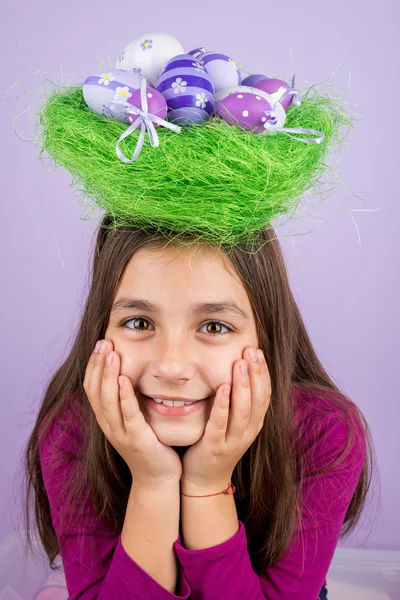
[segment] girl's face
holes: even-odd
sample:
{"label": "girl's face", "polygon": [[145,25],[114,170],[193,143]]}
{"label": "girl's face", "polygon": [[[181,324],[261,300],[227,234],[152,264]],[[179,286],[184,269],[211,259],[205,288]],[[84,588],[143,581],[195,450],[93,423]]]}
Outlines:
{"label": "girl's face", "polygon": [[[121,357],[121,373],[131,379],[141,411],[161,442],[169,446],[190,446],[202,437],[218,387],[223,383],[232,384],[232,369],[235,361],[242,358],[243,349],[250,345],[258,347],[256,325],[249,298],[239,278],[227,269],[220,255],[209,247],[198,248],[195,254],[191,248],[176,249],[171,245],[164,249],[144,248],[135,253],[126,268],[117,291],[105,336],[113,342],[115,350]],[[156,398],[160,395],[193,399],[209,398],[201,410],[179,417],[162,416],[152,410],[146,396]],[[212,307],[214,303],[235,304],[239,312],[230,307]],[[152,308],[139,305],[139,301],[153,304]],[[121,306],[122,302],[131,306]]]}

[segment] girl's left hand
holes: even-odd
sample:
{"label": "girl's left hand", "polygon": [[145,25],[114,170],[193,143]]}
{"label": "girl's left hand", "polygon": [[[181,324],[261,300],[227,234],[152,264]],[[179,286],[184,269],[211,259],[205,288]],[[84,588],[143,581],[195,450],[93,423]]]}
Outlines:
{"label": "girl's left hand", "polygon": [[[227,384],[223,384],[218,388],[210,415],[202,438],[188,449],[182,458],[182,491],[199,489],[217,492],[222,485],[221,491],[226,488],[227,484],[231,479],[235,466],[257,436],[263,426],[265,416],[269,406],[271,395],[271,382],[268,368],[262,351],[252,348],[245,348],[243,354],[244,358],[237,361],[233,367],[233,388],[229,396],[231,388]],[[243,375],[240,370],[241,365],[248,365],[248,373]],[[256,351],[257,361],[251,360],[251,350]],[[223,388],[228,388],[228,395],[222,395]]]}

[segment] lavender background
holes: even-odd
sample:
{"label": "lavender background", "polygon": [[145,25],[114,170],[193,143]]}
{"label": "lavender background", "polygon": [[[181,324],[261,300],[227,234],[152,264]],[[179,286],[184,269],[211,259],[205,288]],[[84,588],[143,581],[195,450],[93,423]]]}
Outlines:
{"label": "lavender background", "polygon": [[[251,71],[289,78],[296,72],[299,89],[331,77],[332,89],[348,94],[362,117],[337,170],[350,192],[341,187],[318,207],[320,213],[297,221],[296,234],[283,240],[292,287],[317,353],[333,378],[360,406],[371,427],[379,465],[381,484],[381,507],[378,515],[379,487],[376,479],[371,496],[372,507],[355,534],[341,546],[400,550],[399,404],[398,399],[399,245],[398,240],[399,200],[396,177],[398,166],[398,48],[399,4],[394,0],[381,0],[378,7],[363,0],[303,0],[286,0],[285,4],[236,0],[192,4],[182,1],[147,0],[142,10],[140,3],[127,7],[91,1],[54,2],[21,0],[2,9],[1,55],[3,60],[0,94],[21,78],[40,69],[49,69],[54,80],[60,82],[60,72],[74,77],[74,83],[116,59],[126,43],[145,33],[164,30],[179,39],[186,51],[199,46],[224,52]],[[1,103],[2,233],[1,237],[2,279],[1,309],[3,338],[2,359],[2,401],[0,405],[0,543],[19,524],[18,515],[22,452],[49,377],[63,359],[73,339],[86,290],[87,258],[97,222],[80,220],[81,208],[70,187],[71,177],[60,169],[52,172],[41,164],[31,143],[22,143],[14,133],[12,120],[36,98],[33,93],[13,102]],[[33,74],[7,93],[9,97],[38,86],[44,77]],[[20,118],[22,134],[28,137],[27,113]],[[277,234],[288,235],[292,229],[287,226],[277,229]],[[347,207],[371,212],[345,212]],[[300,235],[314,229],[310,235]]]}

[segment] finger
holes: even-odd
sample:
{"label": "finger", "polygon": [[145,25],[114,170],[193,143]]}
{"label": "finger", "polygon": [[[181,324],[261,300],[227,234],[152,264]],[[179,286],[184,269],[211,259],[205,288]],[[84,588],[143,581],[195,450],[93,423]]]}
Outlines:
{"label": "finger", "polygon": [[[221,441],[225,441],[230,407],[230,386],[225,384],[218,388],[215,398],[205,430],[205,433],[212,443],[216,445]],[[227,395],[224,394],[224,390],[228,391]]]}
{"label": "finger", "polygon": [[124,427],[132,440],[139,439],[143,440],[144,439],[143,435],[149,435],[149,439],[153,440],[153,433],[145,419],[140,407],[134,391],[133,385],[129,377],[120,375],[118,378],[120,403],[122,416],[124,423]]}
{"label": "finger", "polygon": [[87,391],[90,379],[92,369],[97,355],[97,351],[101,341],[100,339],[98,342],[97,340],[95,347],[92,352],[87,365],[84,378],[83,385],[84,390]]}
{"label": "finger", "polygon": [[[231,406],[227,434],[227,441],[241,440],[245,431],[248,427],[251,411],[251,392],[249,374],[249,368],[248,361],[241,359],[235,363],[233,370],[233,385],[231,395]],[[242,374],[241,367],[247,365],[247,372]]]}
{"label": "finger", "polygon": [[249,360],[249,374],[252,400],[251,405],[251,413],[249,427],[254,432],[258,430],[260,423],[264,418],[269,405],[271,390],[271,382],[268,367],[263,354],[259,349],[258,352],[258,361]]}
{"label": "finger", "polygon": [[[103,368],[101,382],[100,405],[105,419],[113,436],[118,437],[126,433],[120,402],[118,378],[120,374],[120,358],[118,353],[111,350],[111,345],[109,345],[110,351],[103,353]],[[112,359],[111,364],[107,364],[107,359]]]}
{"label": "finger", "polygon": [[85,376],[84,388],[90,403],[98,421],[102,428],[103,429],[102,423],[104,422],[100,399],[101,395],[101,383],[105,361],[104,356],[107,350],[113,349],[111,343],[104,340],[100,340],[103,344],[105,341],[105,351],[102,353],[93,351],[88,363]]}

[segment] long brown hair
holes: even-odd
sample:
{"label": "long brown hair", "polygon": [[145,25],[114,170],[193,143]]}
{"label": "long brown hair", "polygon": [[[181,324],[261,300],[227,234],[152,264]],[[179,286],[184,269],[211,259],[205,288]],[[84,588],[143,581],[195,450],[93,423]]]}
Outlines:
{"label": "long brown hair", "polygon": [[[260,347],[264,352],[271,376],[272,396],[262,430],[236,467],[232,479],[237,489],[235,497],[239,519],[245,524],[249,542],[249,552],[255,572],[262,573],[281,557],[288,546],[298,517],[299,489],[296,472],[296,462],[302,457],[293,450],[296,432],[293,427],[294,410],[293,391],[299,392],[305,401],[313,395],[328,399],[342,410],[344,415],[357,419],[365,433],[367,453],[360,479],[344,519],[341,538],[353,531],[360,518],[370,485],[374,462],[374,450],[369,427],[360,410],[333,382],[316,356],[290,288],[280,245],[273,228],[262,230],[255,243],[239,245],[222,253],[241,278],[250,299],[256,319]],[[33,430],[27,443],[24,456],[24,473],[26,478],[25,517],[28,546],[32,548],[29,523],[30,498],[33,493],[35,524],[52,569],[60,548],[50,516],[50,506],[43,482],[39,451],[41,437],[72,396],[78,424],[83,433],[85,445],[80,455],[64,457],[78,464],[73,482],[64,482],[78,518],[79,506],[83,504],[83,494],[89,494],[101,517],[107,519],[116,533],[122,530],[131,483],[130,471],[101,430],[83,390],[85,370],[96,341],[104,337],[117,287],[127,264],[137,250],[143,247],[157,247],[165,245],[167,239],[157,232],[151,233],[125,226],[113,230],[107,214],[99,228],[95,249],[90,288],[77,335],[69,355],[52,377],[44,395]],[[353,433],[350,426],[348,447],[350,447]],[[297,433],[302,431],[299,422]]]}

